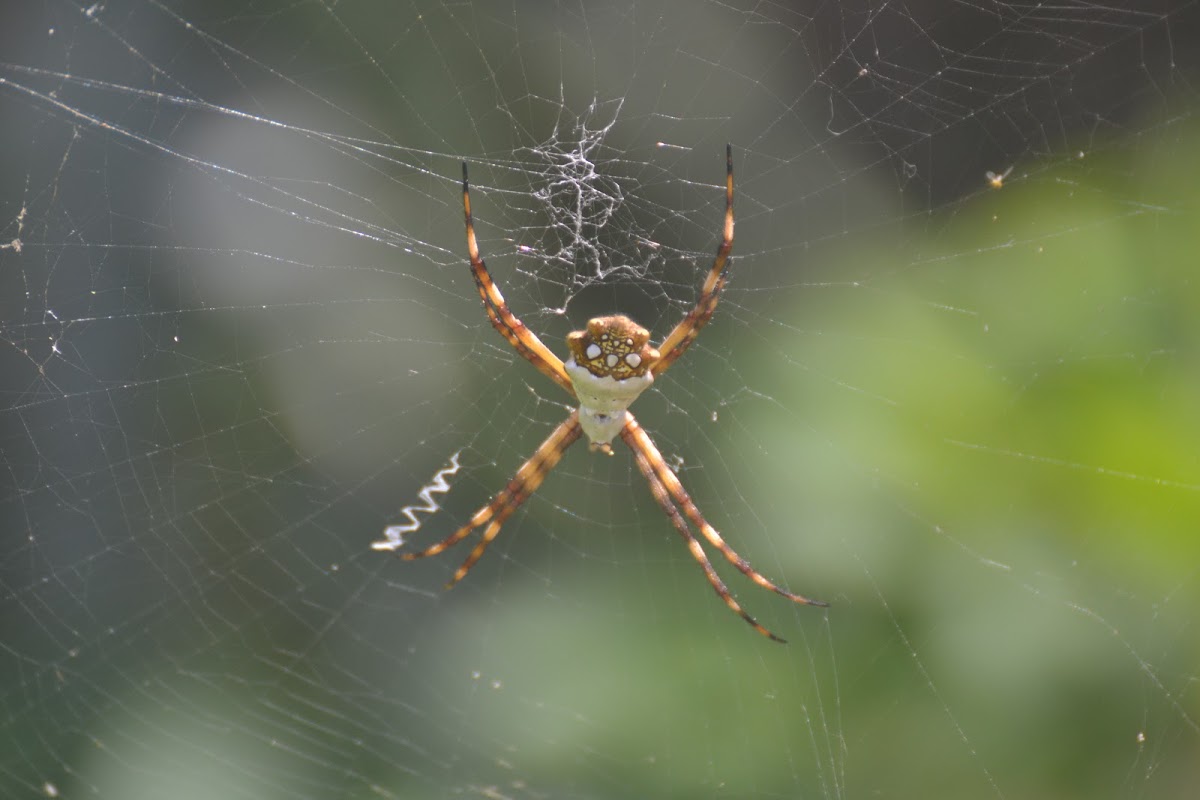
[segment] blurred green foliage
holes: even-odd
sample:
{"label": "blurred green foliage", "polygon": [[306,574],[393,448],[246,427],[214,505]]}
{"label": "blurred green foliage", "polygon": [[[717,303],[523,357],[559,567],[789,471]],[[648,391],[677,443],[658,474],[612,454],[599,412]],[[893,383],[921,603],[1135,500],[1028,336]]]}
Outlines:
{"label": "blurred green foliage", "polygon": [[[454,631],[468,664],[487,646],[489,666],[510,676],[477,720],[568,787],[602,753],[614,796],[1183,797],[1200,782],[1197,753],[1200,575],[1196,530],[1200,515],[1200,289],[1196,282],[1200,131],[1172,125],[1135,152],[1089,153],[1068,164],[1014,172],[1001,190],[988,189],[905,235],[906,246],[855,248],[819,268],[822,287],[792,294],[795,305],[753,363],[736,377],[771,398],[723,412],[737,435],[689,440],[704,471],[684,470],[684,480],[739,547],[766,573],[787,575],[790,587],[833,602],[829,612],[781,606],[775,596],[736,583],[742,601],[792,643],[782,648],[760,640],[716,601],[652,504],[641,502],[641,533],[619,528],[613,536],[639,536],[647,563],[632,576],[611,564],[584,564],[567,597],[550,600],[543,585],[507,595],[475,629]],[[868,275],[830,288],[824,278]],[[705,474],[724,468],[732,486]],[[732,441],[741,453],[717,452]]]}

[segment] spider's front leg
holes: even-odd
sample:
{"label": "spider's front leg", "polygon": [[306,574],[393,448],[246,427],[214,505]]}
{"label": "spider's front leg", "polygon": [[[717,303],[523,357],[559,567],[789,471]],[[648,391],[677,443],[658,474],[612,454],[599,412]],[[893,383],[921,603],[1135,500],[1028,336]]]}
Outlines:
{"label": "spider's front leg", "polygon": [[465,160],[462,165],[462,192],[469,260],[476,287],[492,325],[522,356],[573,396],[574,391],[561,359],[546,347],[544,343],[512,312],[499,289],[492,278],[480,253],[473,224],[467,165]]}
{"label": "spider's front leg", "polygon": [[727,143],[726,157],[727,169],[725,192],[726,204],[722,233],[722,240],[696,303],[692,310],[677,324],[660,345],[661,358],[653,367],[654,375],[660,374],[672,365],[692,343],[714,314],[720,294],[726,282],[725,272],[734,241],[734,212],[733,208],[734,190],[732,147]]}

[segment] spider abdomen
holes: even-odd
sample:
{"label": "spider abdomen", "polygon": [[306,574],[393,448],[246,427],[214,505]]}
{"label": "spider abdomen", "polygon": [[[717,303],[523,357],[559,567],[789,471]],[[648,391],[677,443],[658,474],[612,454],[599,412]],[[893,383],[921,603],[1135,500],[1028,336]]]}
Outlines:
{"label": "spider abdomen", "polygon": [[625,423],[627,407],[653,383],[653,373],[647,370],[643,375],[620,379],[610,376],[598,376],[576,362],[572,355],[564,365],[579,400],[579,420],[585,434],[593,445],[606,445],[618,434]]}

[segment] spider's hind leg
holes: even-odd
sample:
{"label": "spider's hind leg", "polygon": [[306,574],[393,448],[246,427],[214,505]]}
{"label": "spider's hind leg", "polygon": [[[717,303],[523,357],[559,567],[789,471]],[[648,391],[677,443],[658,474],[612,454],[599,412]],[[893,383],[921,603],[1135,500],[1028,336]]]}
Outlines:
{"label": "spider's hind leg", "polygon": [[647,454],[647,459],[673,500],[707,540],[737,569],[756,584],[798,603],[820,607],[828,607],[828,603],[794,593],[780,587],[756,570],[723,539],[720,534],[703,516],[684,488],[675,474],[666,463],[648,435],[634,420],[621,434],[628,443],[632,438]]}
{"label": "spider's hind leg", "polygon": [[649,452],[656,456],[660,462],[662,458],[651,442],[649,450],[643,446],[634,432],[641,430],[630,414],[628,423],[621,433],[623,439],[633,452],[637,465],[648,483],[652,494],[679,534],[683,537],[692,556],[701,566],[709,583],[725,605],[740,616],[759,633],[772,640],[782,643],[786,641],[766,628],[740,606],[713,567],[699,542],[692,533],[683,517],[672,501],[670,493],[657,474]]}
{"label": "spider's hind leg", "polygon": [[496,538],[503,524],[538,488],[546,476],[560,460],[566,449],[578,439],[582,432],[577,412],[572,412],[550,435],[518,470],[516,474],[490,502],[478,510],[466,524],[444,539],[421,551],[400,553],[400,559],[410,561],[439,554],[466,538],[474,531],[486,525],[481,539],[445,587],[450,588],[465,576],[484,553],[489,544]]}

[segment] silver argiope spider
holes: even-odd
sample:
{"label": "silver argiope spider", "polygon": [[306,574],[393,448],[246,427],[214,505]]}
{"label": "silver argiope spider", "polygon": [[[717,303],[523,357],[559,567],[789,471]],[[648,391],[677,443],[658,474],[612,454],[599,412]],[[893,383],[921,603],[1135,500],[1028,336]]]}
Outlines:
{"label": "silver argiope spider", "polygon": [[[478,291],[493,327],[526,359],[578,401],[579,406],[549,436],[491,502],[480,508],[462,528],[422,551],[400,553],[401,558],[408,561],[439,554],[482,527],[483,536],[447,584],[448,589],[464,577],[499,533],[502,525],[540,485],[571,444],[586,434],[590,449],[612,455],[611,441],[618,434],[630,449],[654,497],[725,604],[759,632],[773,640],[784,641],[761,625],[738,604],[714,569],[702,547],[687,525],[687,520],[742,573],[758,585],[798,603],[819,606],[829,604],[784,590],[762,575],[732,549],[702,515],[652,441],[627,407],[691,345],[713,314],[726,279],[725,269],[734,239],[732,147],[727,145],[726,207],[722,240],[695,307],[677,324],[658,349],[650,345],[648,331],[622,314],[589,319],[586,330],[571,332],[567,338],[569,357],[565,364],[512,313],[490,275],[479,252],[472,221],[467,165],[463,162],[463,200],[469,261]],[[385,530],[385,539],[372,544],[374,549],[395,551],[404,544],[401,534],[394,525]]]}

